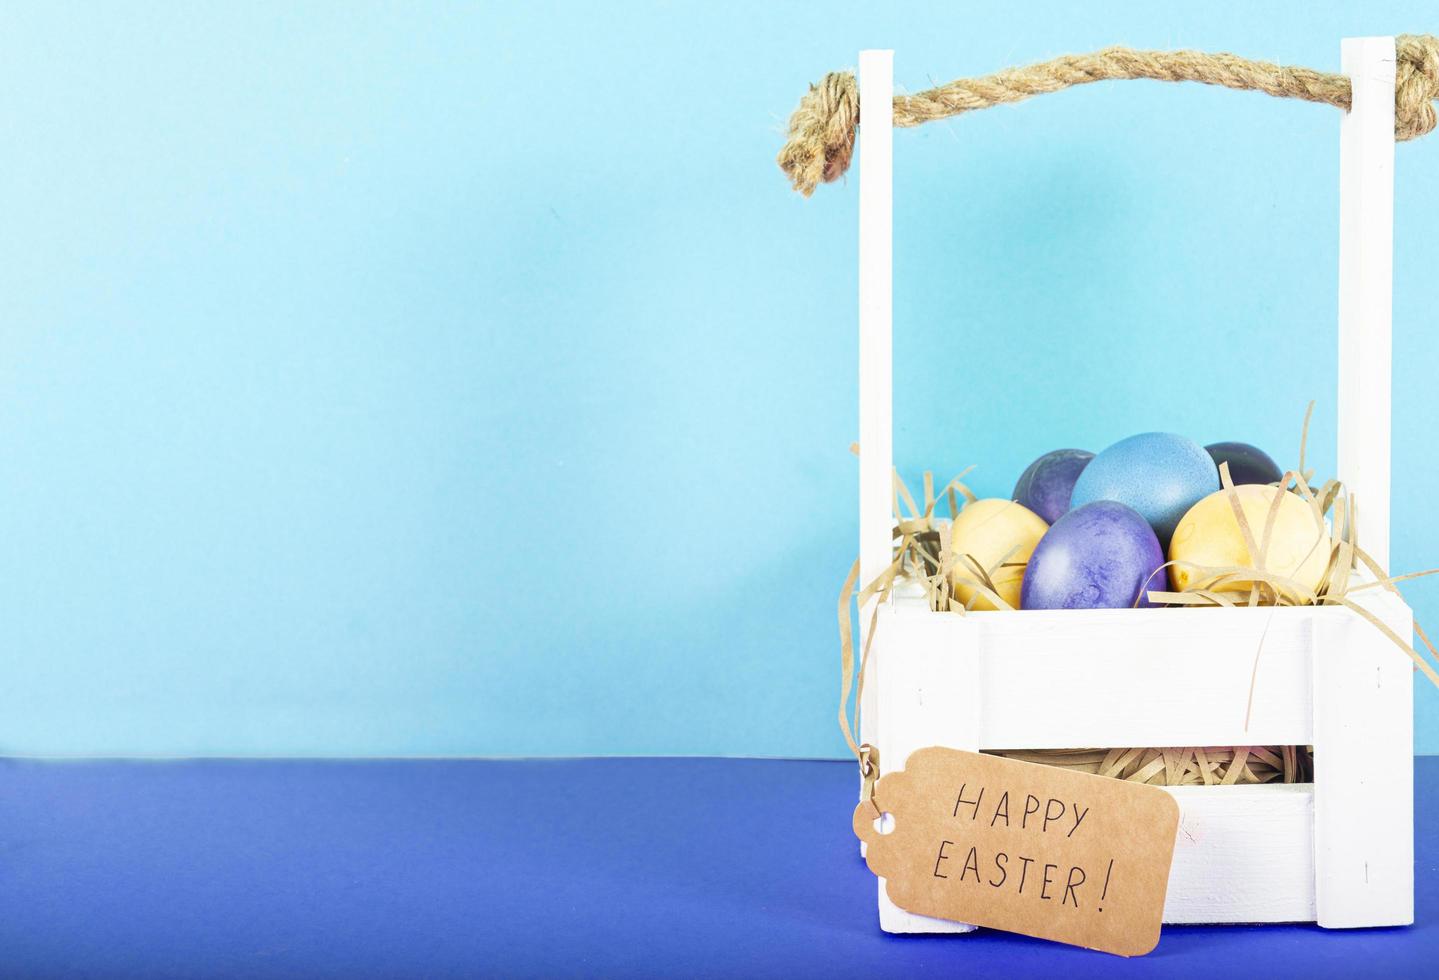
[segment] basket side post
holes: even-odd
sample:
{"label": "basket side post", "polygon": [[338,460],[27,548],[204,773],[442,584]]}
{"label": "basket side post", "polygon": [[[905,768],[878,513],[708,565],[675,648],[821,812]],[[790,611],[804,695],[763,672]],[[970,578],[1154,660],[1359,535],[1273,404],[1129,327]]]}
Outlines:
{"label": "basket side post", "polygon": [[[1314,879],[1316,920],[1324,928],[1345,928],[1405,925],[1413,923],[1414,852],[1413,839],[1413,670],[1409,659],[1369,623],[1345,610],[1333,610],[1338,615],[1315,622],[1313,676],[1314,718]],[[1411,612],[1395,596],[1370,593],[1363,603],[1401,637],[1412,632]]]}
{"label": "basket side post", "polygon": [[1395,51],[1393,37],[1345,38],[1342,47],[1342,71],[1351,79],[1352,107],[1341,122],[1340,177],[1338,428],[1338,471],[1360,506],[1364,548],[1386,569],[1389,563],[1390,518],[1391,361],[1394,143]]}
{"label": "basket side post", "polygon": [[[892,228],[893,51],[867,50],[860,52],[858,72],[861,124],[858,128],[859,172],[858,298],[859,302],[859,501],[861,586],[881,574],[892,560]],[[860,742],[878,744],[879,707],[874,684],[866,683],[860,710]],[[860,629],[867,630],[871,610],[860,610]]]}
{"label": "basket side post", "polygon": [[[1314,837],[1316,914],[1319,925],[1331,928],[1401,925],[1413,922],[1413,847],[1412,670],[1409,662],[1386,638],[1356,616],[1348,615],[1315,622],[1313,678],[1315,771]],[[1365,547],[1381,565],[1388,567],[1389,529],[1395,47],[1393,37],[1345,38],[1342,47],[1342,71],[1351,79],[1352,105],[1341,124],[1338,451],[1340,471],[1360,506]],[[1399,636],[1412,636],[1412,614],[1395,596],[1370,592],[1362,601]]]}
{"label": "basket side post", "polygon": [[[945,613],[882,608],[875,645],[895,655],[884,658],[874,685],[884,726],[877,742],[884,771],[893,772],[904,766],[911,752],[935,744],[973,751],[979,750],[982,727],[982,629],[973,619]],[[972,925],[919,915],[900,908],[889,899],[885,878],[878,880],[878,909],[881,929],[888,933],[966,933],[976,929]]]}

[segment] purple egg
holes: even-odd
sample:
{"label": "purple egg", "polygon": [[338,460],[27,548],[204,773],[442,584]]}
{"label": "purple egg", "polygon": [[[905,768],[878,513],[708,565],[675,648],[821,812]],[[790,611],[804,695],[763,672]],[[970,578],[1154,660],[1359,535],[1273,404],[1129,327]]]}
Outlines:
{"label": "purple egg", "polygon": [[1068,511],[1073,487],[1080,474],[1094,454],[1083,450],[1073,449],[1062,449],[1047,453],[1035,460],[1025,469],[1014,488],[1012,499],[1037,514],[1051,524]]}
{"label": "purple egg", "polygon": [[1099,500],[1081,506],[1059,518],[1039,542],[1029,560],[1021,586],[1021,609],[1076,609],[1127,608],[1152,605],[1140,592],[1167,586],[1163,576],[1155,574],[1165,561],[1157,536],[1145,518],[1129,506],[1115,501]]}
{"label": "purple egg", "polygon": [[1283,473],[1275,461],[1264,451],[1250,444],[1239,442],[1219,442],[1205,446],[1206,451],[1213,459],[1216,466],[1228,461],[1231,479],[1235,485],[1250,484],[1274,484],[1282,479]]}

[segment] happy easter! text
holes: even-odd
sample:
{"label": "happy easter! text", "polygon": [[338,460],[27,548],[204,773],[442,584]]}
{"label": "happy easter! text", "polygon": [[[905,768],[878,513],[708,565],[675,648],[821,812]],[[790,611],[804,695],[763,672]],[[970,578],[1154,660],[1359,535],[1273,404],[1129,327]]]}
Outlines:
{"label": "happy easter! text", "polygon": [[[983,854],[979,848],[944,838],[939,844],[933,868],[933,877],[998,889],[1011,888],[1022,895],[1080,908],[1081,897],[1091,892],[1096,903],[1104,901],[1114,863],[1112,859],[1102,871],[1103,889],[1083,888],[1093,877],[1078,864],[1045,862],[1027,855],[1000,850]],[[1090,808],[1073,802],[1005,791],[997,793],[963,784],[955,796],[952,815],[959,838],[965,825],[977,823],[984,829],[1004,827],[1068,840],[1081,830]]]}

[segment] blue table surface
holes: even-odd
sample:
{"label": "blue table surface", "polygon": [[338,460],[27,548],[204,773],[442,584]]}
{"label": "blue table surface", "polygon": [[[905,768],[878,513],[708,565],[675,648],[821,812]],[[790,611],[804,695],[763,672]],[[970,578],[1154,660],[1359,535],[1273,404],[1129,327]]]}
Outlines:
{"label": "blue table surface", "polygon": [[982,976],[1214,976],[1218,968],[1239,976],[1439,976],[1439,848],[1434,839],[1439,759],[1417,759],[1417,923],[1406,928],[1331,933],[1312,926],[1167,927],[1155,952],[1133,961],[992,931],[954,937],[889,937],[877,929],[874,879],[860,861],[849,826],[855,787],[854,767],[843,763],[706,759],[491,761],[0,761],[0,976],[418,977],[468,976]]}

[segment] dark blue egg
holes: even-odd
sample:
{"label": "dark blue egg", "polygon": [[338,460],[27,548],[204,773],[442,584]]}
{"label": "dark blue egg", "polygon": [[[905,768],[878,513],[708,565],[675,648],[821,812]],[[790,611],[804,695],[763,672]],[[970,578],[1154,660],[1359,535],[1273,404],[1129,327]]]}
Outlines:
{"label": "dark blue egg", "polygon": [[1069,510],[1072,489],[1081,472],[1094,454],[1087,451],[1075,449],[1061,449],[1044,454],[1026,468],[1014,488],[1012,499],[1037,514],[1051,524]]}
{"label": "dark blue egg", "polygon": [[1163,548],[1167,548],[1175,527],[1190,507],[1204,497],[1220,489],[1216,465],[1202,447],[1184,436],[1155,432],[1131,436],[1106,448],[1087,464],[1075,484],[1071,497],[1071,507],[1076,508],[1097,500],[1113,500],[1130,506],[1150,523]]}
{"label": "dark blue egg", "polygon": [[1250,444],[1239,442],[1218,442],[1205,447],[1206,451],[1212,458],[1217,468],[1221,463],[1228,462],[1230,475],[1234,485],[1251,484],[1272,484],[1282,480],[1283,472],[1274,460],[1262,450]]}
{"label": "dark blue egg", "polygon": [[1100,500],[1080,506],[1059,518],[1040,541],[1028,561],[1021,587],[1021,609],[1078,609],[1123,608],[1152,605],[1140,593],[1167,587],[1164,574],[1156,574],[1165,561],[1160,543],[1149,523],[1136,510],[1116,501]]}

